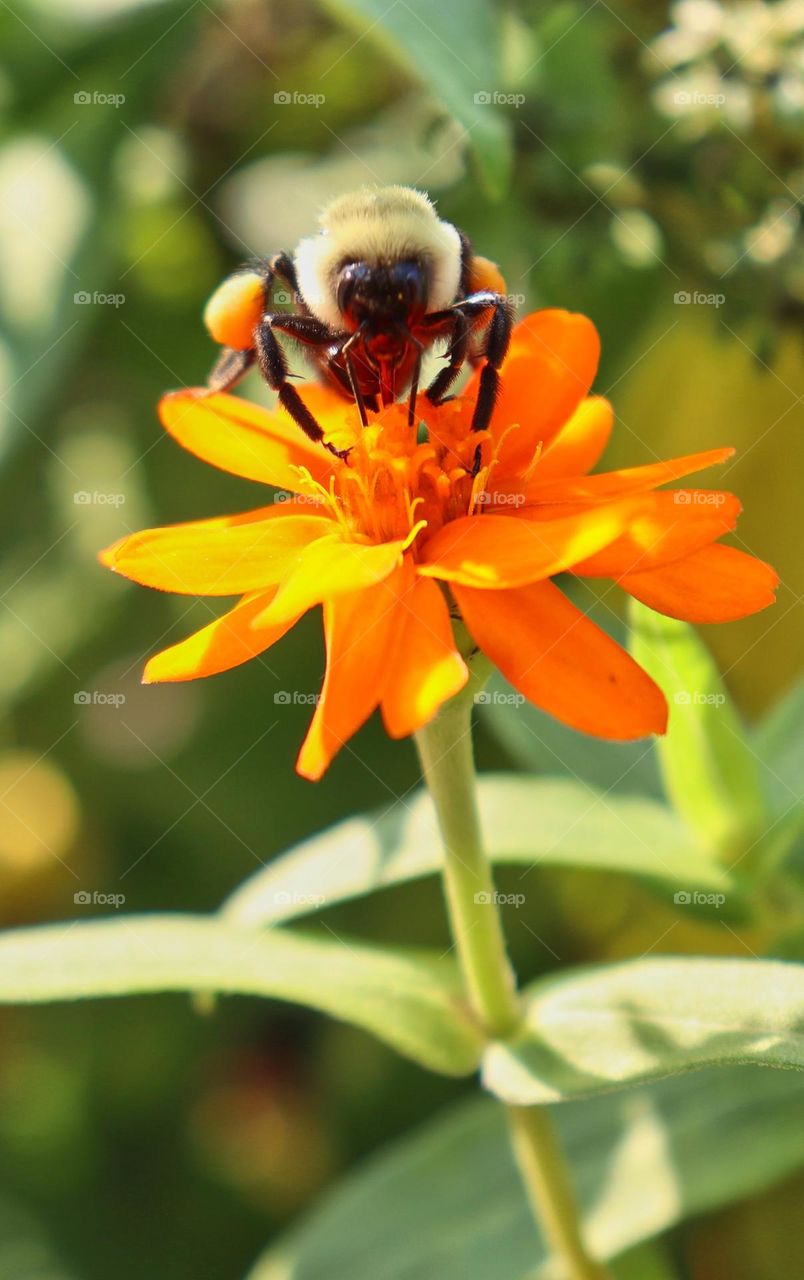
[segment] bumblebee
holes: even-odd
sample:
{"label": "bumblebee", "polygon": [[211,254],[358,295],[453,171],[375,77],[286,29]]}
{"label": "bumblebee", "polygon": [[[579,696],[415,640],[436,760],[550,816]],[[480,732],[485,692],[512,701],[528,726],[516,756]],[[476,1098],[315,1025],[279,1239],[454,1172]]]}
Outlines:
{"label": "bumblebee", "polygon": [[[284,252],[241,268],[220,285],[208,301],[204,318],[212,338],[224,348],[207,381],[210,392],[228,390],[255,364],[290,415],[313,442],[323,440],[322,429],[291,382],[281,336],[302,344],[322,379],[356,403],[364,426],[369,413],[408,395],[409,423],[414,423],[423,354],[437,343],[446,342],[446,362],[423,394],[435,405],[446,399],[466,362],[483,365],[472,423],[474,431],[488,427],[499,385],[499,370],[510,342],[513,314],[498,267],[475,254],[467,235],[439,217],[428,196],[409,187],[366,189],[336,198],[322,210],[319,234],[301,240],[293,255]],[[277,308],[292,301],[291,311]]]}

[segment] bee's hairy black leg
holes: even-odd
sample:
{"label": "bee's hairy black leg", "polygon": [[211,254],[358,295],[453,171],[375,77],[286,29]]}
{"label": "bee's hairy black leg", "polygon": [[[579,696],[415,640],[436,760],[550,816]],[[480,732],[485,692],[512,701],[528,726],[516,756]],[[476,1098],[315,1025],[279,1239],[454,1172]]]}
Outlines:
{"label": "bee's hairy black leg", "polygon": [[256,353],[253,349],[240,351],[230,348],[224,348],[221,352],[218,359],[207,377],[206,386],[209,393],[225,392],[236,385],[253,365],[256,359]]}
{"label": "bee's hairy black leg", "polygon": [[468,348],[469,324],[462,312],[456,310],[451,313],[452,335],[451,342],[448,352],[449,364],[440,370],[427,389],[425,394],[430,402],[437,405],[442,403],[458,377],[465,362]]}
{"label": "bee's hairy black leg", "polygon": [[346,452],[338,450],[324,441],[324,432],[317,420],[304,403],[299,394],[289,381],[286,358],[274,332],[274,327],[285,329],[286,322],[292,319],[303,319],[298,317],[266,315],[256,330],[256,354],[263,376],[270,387],[277,392],[279,401],[297,424],[313,443],[323,443],[336,457],[344,457]]}
{"label": "bee's hairy black leg", "polygon": [[[281,251],[269,259],[257,257],[252,258],[245,262],[238,268],[238,272],[254,273],[262,277],[266,309],[271,309],[273,288],[277,282],[286,286],[289,293],[294,295],[284,301],[294,302],[298,299],[298,284],[296,270],[292,257],[285,251]],[[277,297],[276,301],[283,301]]]}
{"label": "bee's hairy black leg", "polygon": [[489,425],[500,386],[500,376],[499,371],[508,349],[513,327],[513,310],[507,299],[498,293],[482,292],[469,296],[457,305],[467,316],[480,315],[488,311],[492,312],[485,343],[484,358],[485,362],[481,371],[478,393],[472,420],[472,431],[486,430]]}
{"label": "bee's hairy black leg", "polygon": [[290,255],[284,251],[275,255],[267,264],[272,276],[286,284],[293,295],[292,301],[297,302],[299,293],[297,275],[295,265]]}
{"label": "bee's hairy black leg", "polygon": [[[256,348],[238,349],[223,348],[207,379],[206,386],[210,393],[228,391],[236,385],[257,360]],[[236,273],[254,273],[261,277],[266,305],[269,303],[274,282],[278,280],[287,285],[296,295],[298,290],[295,266],[289,254],[282,251],[269,260],[257,258],[243,264]]]}
{"label": "bee's hairy black leg", "polygon": [[314,346],[324,346],[332,343],[337,337],[327,325],[312,316],[292,314],[271,314],[269,317],[272,329],[281,332],[305,345]]}

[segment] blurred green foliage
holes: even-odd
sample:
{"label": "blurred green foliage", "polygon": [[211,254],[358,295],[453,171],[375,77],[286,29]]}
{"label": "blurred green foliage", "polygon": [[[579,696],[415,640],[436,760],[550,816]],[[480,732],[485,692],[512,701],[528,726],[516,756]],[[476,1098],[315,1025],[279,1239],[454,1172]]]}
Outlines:
{"label": "blurred green foliage", "polygon": [[[153,407],[165,388],[202,381],[214,354],[199,320],[206,294],[236,261],[294,244],[329,196],[368,181],[420,184],[501,268],[523,308],[552,304],[588,312],[602,331],[604,358],[597,388],[614,399],[619,427],[608,458],[614,465],[731,442],[740,449],[725,481],[746,503],[738,544],[777,564],[783,584],[777,609],[706,635],[747,718],[756,719],[791,683],[801,652],[800,478],[804,270],[797,208],[803,185],[801,34],[794,4],[632,3],[334,0],[233,0],[218,5],[170,0],[24,0],[0,8],[0,371],[7,386],[0,407],[5,539],[0,678],[0,877],[4,925],[106,911],[73,895],[125,894],[124,910],[208,910],[284,846],[346,814],[388,804],[418,782],[413,752],[370,724],[314,788],[291,770],[310,706],[274,702],[277,690],[315,691],[323,663],[318,618],[310,618],[264,660],[199,686],[140,689],[137,676],[148,653],[206,621],[208,607],[125,586],[95,565],[95,550],[131,528],[257,505],[258,489],[200,465],[160,435]],[[245,1002],[222,1005],[206,1019],[177,997],[3,1013],[0,1046],[0,1277],[60,1280],[224,1278],[243,1274],[269,1238],[343,1168],[425,1117],[461,1089],[400,1060],[364,1035],[309,1015]],[[508,919],[515,959],[528,975],[582,959],[641,954],[669,927],[665,903],[619,874],[549,868],[524,911]],[[481,725],[480,764],[501,769],[522,761],[523,741],[539,769],[631,793],[659,791],[654,751],[593,745],[523,709]],[[435,884],[427,880],[329,911],[322,927],[402,942],[442,943],[445,923]],[[792,1239],[794,1197],[757,1200],[728,1270],[738,1280],[790,1276],[789,1251],[777,1246],[778,1270],[751,1270],[755,1238]],[[676,923],[660,950],[743,955],[764,940],[696,918]],[[721,1275],[719,1241],[733,1228],[726,1214],[673,1239],[697,1280]]]}

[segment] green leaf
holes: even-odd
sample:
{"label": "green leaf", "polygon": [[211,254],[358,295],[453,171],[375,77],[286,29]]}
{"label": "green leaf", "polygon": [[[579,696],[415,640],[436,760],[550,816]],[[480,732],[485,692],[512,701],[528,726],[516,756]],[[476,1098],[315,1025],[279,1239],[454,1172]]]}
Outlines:
{"label": "green leaf", "polygon": [[755,731],[754,742],[757,751],[767,771],[767,793],[774,817],[787,813],[792,805],[804,806],[804,678],[802,678],[774,706]]}
{"label": "green leaf", "polygon": [[482,95],[492,96],[500,87],[499,55],[500,37],[498,18],[486,0],[408,0],[390,5],[384,0],[326,0],[326,5],[337,18],[381,45],[385,52],[417,80],[424,84],[465,130],[478,163],[479,173],[490,195],[501,197],[508,189],[513,153],[509,121],[490,100],[482,101]]}
{"label": "green leaf", "polygon": [[373,947],[342,939],[319,938],[280,931],[251,932],[202,916],[129,916],[117,919],[12,930],[0,935],[0,1003],[34,1003],[165,991],[255,995],[306,1005],[369,1031],[405,1055],[436,1071],[451,1075],[471,1074],[479,1058],[479,1036],[463,1006],[457,972],[452,962],[423,953]]}
{"label": "green leaf", "polygon": [[[510,1153],[502,1110],[488,1101],[461,1105],[365,1164],[262,1259],[248,1280],[441,1280],[531,1280],[544,1275],[545,1249],[537,1234]],[[553,1112],[572,1167],[589,1240],[598,1255],[610,1258],[687,1218],[752,1194],[795,1169],[802,1161],[801,1133],[804,1126],[804,1081],[794,1074],[739,1067],[680,1077],[584,1103],[568,1103]]]}
{"label": "green leaf", "polygon": [[657,744],[666,790],[677,812],[712,851],[733,858],[749,850],[767,826],[756,755],[748,744],[740,720],[712,658],[696,631],[685,623],[658,614],[633,600],[630,614],[632,626],[631,651],[636,660],[655,679],[667,697],[670,713],[668,732]]}
{"label": "green leaf", "polygon": [[767,960],[667,958],[643,959],[565,973],[535,982],[526,993],[526,1029],[509,1041],[492,1043],[484,1053],[483,1082],[487,1088],[508,1103],[526,1105],[592,1096],[622,1086],[715,1064],[746,1062],[782,1067],[804,1067],[804,965]]}
{"label": "green leaf", "polygon": [[[623,872],[676,885],[725,892],[731,886],[726,873],[692,845],[686,830],[665,807],[647,799],[615,797],[566,779],[537,779],[513,774],[487,775],[479,777],[479,801],[487,851],[494,862],[524,866],[559,865]],[[386,887],[438,872],[442,861],[441,843],[430,797],[423,792],[382,814],[348,820],[283,855],[245,882],[221,907],[226,920],[249,925],[272,924]]]}
{"label": "green leaf", "polygon": [[613,1273],[617,1280],[677,1280],[677,1271],[668,1259],[665,1248],[654,1242],[639,1246],[617,1259],[613,1267]]}
{"label": "green leaf", "polygon": [[782,862],[800,841],[804,825],[804,679],[796,684],[775,706],[755,731],[754,742],[760,761],[762,786],[773,823],[768,836],[763,842],[763,862],[770,867]]}

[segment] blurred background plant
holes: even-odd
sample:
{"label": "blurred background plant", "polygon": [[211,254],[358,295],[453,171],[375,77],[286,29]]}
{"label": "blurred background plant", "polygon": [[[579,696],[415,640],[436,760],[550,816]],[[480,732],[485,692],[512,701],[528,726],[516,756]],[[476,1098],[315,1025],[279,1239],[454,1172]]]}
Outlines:
{"label": "blurred background plant", "polygon": [[[323,661],[316,618],[264,661],[199,686],[141,689],[138,675],[147,653],[201,623],[204,606],[127,588],[94,565],[95,550],[132,528],[256,504],[248,486],[191,460],[160,434],[153,407],[165,388],[202,381],[215,353],[199,321],[208,291],[239,260],[296,244],[330,195],[370,181],[421,185],[502,269],[521,310],[549,304],[587,312],[600,327],[604,356],[597,389],[613,397],[619,424],[607,461],[614,466],[731,442],[740,450],[724,481],[746,502],[740,544],[778,566],[783,580],[777,609],[706,634],[746,719],[756,723],[793,683],[802,649],[800,511],[804,270],[799,210],[804,180],[804,7],[800,0],[656,3],[492,3],[488,0],[194,1],[18,0],[0,7],[0,372],[0,455],[7,532],[0,626],[0,879],[3,925],[109,911],[108,895],[125,895],[119,910],[213,909],[242,878],[285,846],[343,815],[405,797],[418,778],[412,749],[369,725],[316,788],[291,772]],[[266,1241],[342,1169],[416,1123],[461,1089],[412,1067],[366,1036],[307,1014],[237,1002],[201,1019],[182,1000],[3,1011],[0,1050],[0,1276],[225,1278],[241,1274]],[[617,874],[552,868],[508,921],[515,960],[527,976],[576,961],[662,951],[746,955],[769,940],[675,904]],[[623,793],[658,794],[656,750],[597,746],[508,701],[481,707],[480,765],[498,769],[526,765]],[[790,1183],[743,1208],[727,1272],[737,1280],[771,1280],[794,1273],[796,1186]],[[330,910],[324,927],[431,945],[445,936],[437,888],[428,881]],[[695,1280],[721,1276],[735,1209],[678,1230],[671,1246]],[[801,745],[776,760],[788,794],[801,787]],[[773,724],[801,721],[801,702],[786,705]],[[267,398],[254,378],[244,393]]]}

